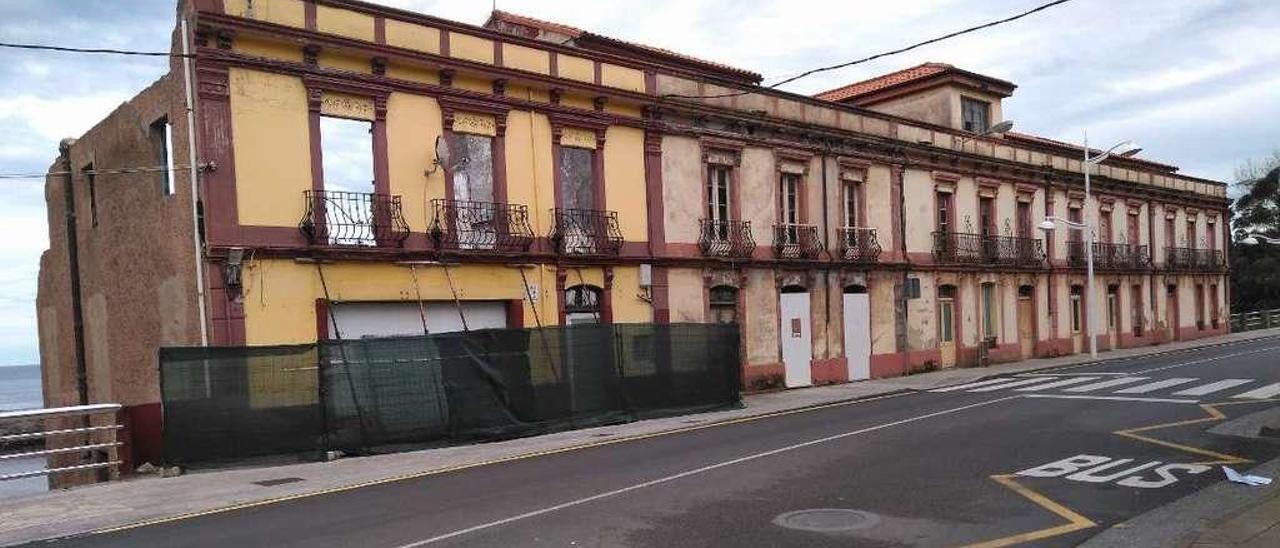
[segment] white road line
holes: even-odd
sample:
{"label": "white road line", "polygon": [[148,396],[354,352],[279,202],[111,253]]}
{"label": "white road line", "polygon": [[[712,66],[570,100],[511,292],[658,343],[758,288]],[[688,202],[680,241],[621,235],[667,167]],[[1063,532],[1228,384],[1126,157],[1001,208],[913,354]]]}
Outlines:
{"label": "white road line", "polygon": [[1197,378],[1170,378],[1116,391],[1115,393],[1122,394],[1141,394],[1192,382],[1198,380]]}
{"label": "white road line", "polygon": [[676,480],[790,451],[919,421],[1018,398],[1023,396],[1010,396],[993,400],[958,407],[816,439],[717,463],[675,474],[551,506],[502,519],[462,529],[403,545],[398,548],[415,548],[549,513],[646,488],[671,482]]}
{"label": "white road line", "polygon": [[1186,396],[1201,396],[1216,392],[1237,386],[1253,382],[1253,379],[1227,379],[1220,381],[1195,387],[1174,393],[1173,395]]}
{"label": "white road line", "polygon": [[1236,395],[1233,398],[1248,399],[1268,399],[1280,395],[1280,383],[1275,383],[1247,392]]}
{"label": "white road line", "polygon": [[1086,385],[1069,388],[1064,391],[1069,392],[1087,392],[1099,390],[1105,388],[1109,388],[1126,384],[1130,384],[1146,380],[1146,377],[1124,377]]}
{"label": "white road line", "polygon": [[1042,377],[1040,378],[1035,378],[1014,380],[1000,384],[986,386],[966,391],[970,392],[988,392],[1043,382],[1054,379],[1050,377]]}
{"label": "white road line", "polygon": [[1280,348],[1280,346],[1274,346],[1260,349],[1210,357],[1191,361],[1137,371],[1131,372],[1134,374],[1142,374],[1198,364],[1229,358],[1241,356],[1274,351]]}
{"label": "white road line", "polygon": [[1076,377],[1049,383],[1020,388],[1017,388],[1016,391],[1025,392],[1039,391],[1048,389],[1061,387],[1096,380],[1098,377]]}
{"label": "white road line", "polygon": [[1028,394],[1022,397],[1033,398],[1062,399],[1096,400],[1161,403],[1197,404],[1200,400],[1184,399],[1150,398],[1134,397],[1100,396],[1076,395],[1040,394]]}
{"label": "white road line", "polygon": [[969,388],[988,385],[996,383],[1001,383],[1009,381],[1010,379],[1006,377],[1001,377],[999,378],[989,379],[981,381],[939,388],[930,390],[930,392],[945,392],[961,390]]}

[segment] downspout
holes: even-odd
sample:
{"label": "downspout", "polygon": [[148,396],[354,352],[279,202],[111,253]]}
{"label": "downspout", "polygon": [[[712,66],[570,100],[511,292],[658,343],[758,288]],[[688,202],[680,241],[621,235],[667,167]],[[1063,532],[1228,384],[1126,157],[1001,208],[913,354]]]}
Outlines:
{"label": "downspout", "polygon": [[75,370],[78,404],[85,405],[89,404],[86,360],[85,355],[83,308],[78,256],[77,215],[74,188],[74,176],[71,163],[70,149],[75,143],[75,139],[64,139],[60,145],[60,160],[65,176],[64,185],[66,245],[67,247],[73,319],[73,333],[75,352]]}
{"label": "downspout", "polygon": [[185,87],[185,102],[187,125],[187,136],[188,162],[190,173],[191,211],[195,274],[195,282],[201,346],[208,346],[209,342],[208,336],[203,249],[201,239],[199,217],[198,168],[194,127],[195,122],[188,23],[185,15],[181,20],[183,67],[183,72]]}

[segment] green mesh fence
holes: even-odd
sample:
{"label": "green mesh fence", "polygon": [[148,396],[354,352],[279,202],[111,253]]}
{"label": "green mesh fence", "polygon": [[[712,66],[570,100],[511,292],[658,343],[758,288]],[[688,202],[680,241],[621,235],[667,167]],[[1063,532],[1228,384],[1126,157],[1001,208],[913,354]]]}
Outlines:
{"label": "green mesh fence", "polygon": [[162,348],[160,353],[165,460],[174,465],[268,455],[340,450],[350,453],[365,453],[431,445],[500,439],[728,407],[740,404],[739,334],[737,326],[717,324],[618,324],[484,330],[413,337],[376,338],[291,346]]}

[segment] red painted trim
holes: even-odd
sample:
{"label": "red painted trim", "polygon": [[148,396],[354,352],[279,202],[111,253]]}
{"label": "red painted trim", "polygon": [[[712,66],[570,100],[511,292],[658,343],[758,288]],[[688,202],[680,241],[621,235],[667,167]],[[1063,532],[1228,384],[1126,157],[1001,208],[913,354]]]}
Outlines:
{"label": "red painted trim", "polygon": [[509,328],[524,328],[524,312],[522,300],[508,300],[506,302],[507,324]]}
{"label": "red painted trim", "polygon": [[604,284],[602,290],[600,300],[600,319],[603,324],[613,324],[613,307],[612,303],[613,293],[613,267],[607,266],[602,269]]}
{"label": "red painted trim", "polygon": [[665,254],[665,207],[664,184],[662,162],[662,135],[654,130],[646,128],[644,144],[645,162],[646,204],[648,251],[651,256],[659,256]]}
{"label": "red painted trim", "polygon": [[559,77],[558,62],[558,52],[554,51],[549,51],[549,72],[550,76],[558,78]]}
{"label": "red painted trim", "polygon": [[330,336],[330,319],[329,304],[327,300],[318,298],[315,302],[316,332],[316,337],[317,341],[329,340]]}
{"label": "red painted trim", "polygon": [[[651,292],[654,323],[665,324],[670,322],[669,283],[668,269],[660,266],[656,266],[652,268],[652,277]],[[708,317],[706,321],[711,321]]]}
{"label": "red painted trim", "polygon": [[441,29],[439,33],[440,38],[439,49],[441,56],[447,57],[451,55],[450,48],[450,37],[451,31],[443,29]]}
{"label": "red painted trim", "polygon": [[386,20],[385,16],[379,15],[374,17],[374,41],[379,44],[385,44],[386,40],[385,36]]}
{"label": "red painted trim", "polygon": [[593,72],[594,84],[598,85],[602,85],[602,65],[600,61],[596,60],[597,61],[593,61]]}
{"label": "red painted trim", "polygon": [[317,31],[317,8],[315,0],[304,0],[304,23],[306,30],[314,32]]}
{"label": "red painted trim", "polygon": [[134,470],[143,463],[162,464],[163,438],[163,413],[159,402],[125,406],[118,415],[123,427],[118,437],[122,444],[118,453],[121,460],[121,472],[125,475],[132,475]]}
{"label": "red painted trim", "polygon": [[504,66],[503,47],[503,42],[496,39],[493,43],[493,53],[494,65],[499,67]]}
{"label": "red painted trim", "polygon": [[555,286],[556,290],[558,322],[559,325],[566,325],[567,312],[566,310],[565,295],[567,271],[563,266],[557,266]]}
{"label": "red painted trim", "polygon": [[496,203],[507,203],[509,194],[507,175],[505,131],[500,131],[492,140],[491,156],[493,164],[492,170],[493,180],[493,198]]}

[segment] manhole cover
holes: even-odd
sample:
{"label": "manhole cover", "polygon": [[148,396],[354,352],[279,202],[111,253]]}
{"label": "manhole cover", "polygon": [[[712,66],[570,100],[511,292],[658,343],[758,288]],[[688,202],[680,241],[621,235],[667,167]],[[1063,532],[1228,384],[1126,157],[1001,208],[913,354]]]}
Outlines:
{"label": "manhole cover", "polygon": [[773,520],[776,525],[792,529],[817,532],[833,532],[848,531],[869,528],[879,523],[879,517],[873,513],[849,509],[821,508],[792,511],[779,515]]}

